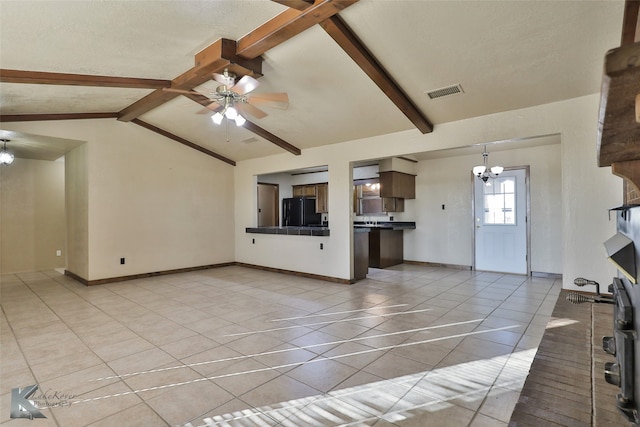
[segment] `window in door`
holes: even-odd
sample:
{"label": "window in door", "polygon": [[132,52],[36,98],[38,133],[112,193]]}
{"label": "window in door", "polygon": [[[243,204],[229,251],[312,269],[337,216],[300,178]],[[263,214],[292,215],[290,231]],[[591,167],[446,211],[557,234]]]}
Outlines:
{"label": "window in door", "polygon": [[516,225],[516,205],[515,200],[516,176],[510,177],[497,177],[487,182],[483,187],[484,208],[483,221],[484,225]]}

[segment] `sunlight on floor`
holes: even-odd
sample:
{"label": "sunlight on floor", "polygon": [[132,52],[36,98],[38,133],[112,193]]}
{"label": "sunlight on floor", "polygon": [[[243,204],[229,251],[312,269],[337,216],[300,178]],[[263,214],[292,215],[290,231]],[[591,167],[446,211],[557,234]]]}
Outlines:
{"label": "sunlight on floor", "polygon": [[[382,419],[393,423],[411,418],[418,418],[426,412],[432,413],[453,406],[463,406],[459,402],[472,402],[485,397],[491,388],[505,392],[521,387],[529,371],[529,366],[535,355],[536,350],[525,350],[511,354],[459,364],[447,367],[354,387],[334,391],[321,395],[298,399],[258,408],[252,408],[207,418],[197,427],[220,426],[271,426],[275,423],[284,426],[325,426],[329,425],[354,426]],[[185,427],[196,427],[189,422]]]}

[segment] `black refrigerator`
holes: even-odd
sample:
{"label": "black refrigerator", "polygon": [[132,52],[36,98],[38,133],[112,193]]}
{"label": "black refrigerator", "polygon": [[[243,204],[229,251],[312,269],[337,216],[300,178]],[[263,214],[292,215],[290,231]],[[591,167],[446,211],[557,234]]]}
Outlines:
{"label": "black refrigerator", "polygon": [[282,219],[282,226],[299,226],[316,225],[321,224],[321,214],[316,212],[316,207],[315,198],[301,197],[283,198]]}

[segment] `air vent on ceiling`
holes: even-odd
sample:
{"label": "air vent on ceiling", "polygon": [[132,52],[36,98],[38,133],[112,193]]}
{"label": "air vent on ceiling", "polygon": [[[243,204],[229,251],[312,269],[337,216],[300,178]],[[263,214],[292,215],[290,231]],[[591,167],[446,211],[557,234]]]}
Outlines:
{"label": "air vent on ceiling", "polygon": [[250,137],[241,141],[243,143],[252,143],[258,141],[258,139],[254,137]]}
{"label": "air vent on ceiling", "polygon": [[430,99],[434,99],[452,95],[459,94],[464,92],[460,84],[455,85],[430,91],[425,92]]}

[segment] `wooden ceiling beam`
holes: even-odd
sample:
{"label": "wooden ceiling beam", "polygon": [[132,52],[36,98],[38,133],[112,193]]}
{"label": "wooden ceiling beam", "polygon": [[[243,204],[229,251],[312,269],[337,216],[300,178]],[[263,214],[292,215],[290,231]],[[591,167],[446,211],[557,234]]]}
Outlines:
{"label": "wooden ceiling beam", "polygon": [[302,150],[285,141],[274,135],[252,122],[248,120],[243,124],[244,128],[267,140],[276,145],[295,155],[300,155]]}
{"label": "wooden ceiling beam", "polygon": [[291,8],[283,12],[238,40],[237,54],[242,57],[249,58],[254,58],[258,57],[274,47],[315,25],[335,15],[349,6],[356,3],[359,0],[318,0],[311,6],[302,11]]}
{"label": "wooden ceiling beam", "polygon": [[[249,75],[254,76],[262,76],[262,58],[248,59],[236,56],[236,42],[228,39],[220,39],[196,55],[195,60],[195,66],[172,80],[170,87],[175,89],[190,90],[212,79],[212,73],[220,73],[227,69],[239,76]],[[117,120],[128,122],[149,111],[181,95],[180,94],[163,91],[162,89],[158,89],[122,110]]]}
{"label": "wooden ceiling beam", "polygon": [[0,122],[15,122],[38,121],[70,120],[87,119],[94,119],[115,118],[119,117],[117,112],[106,112],[104,113],[74,113],[52,114],[30,114],[8,115],[0,115]]}
{"label": "wooden ceiling beam", "polygon": [[71,74],[31,71],[0,69],[0,82],[9,83],[37,84],[56,85],[85,86],[111,87],[143,89],[157,89],[165,87],[170,87],[172,81],[166,80],[138,78]]}
{"label": "wooden ceiling beam", "polygon": [[304,11],[309,7],[315,2],[312,0],[272,0],[272,1],[297,10]]}
{"label": "wooden ceiling beam", "polygon": [[162,129],[156,126],[150,124],[139,119],[132,119],[131,122],[144,128],[180,143],[186,146],[201,152],[224,162],[232,166],[236,166],[236,162],[226,157],[212,151],[176,135]]}
{"label": "wooden ceiling beam", "polygon": [[423,134],[433,132],[433,125],[422,113],[382,66],[378,61],[348,26],[337,14],[320,23],[322,27],[343,49],[405,115]]}

